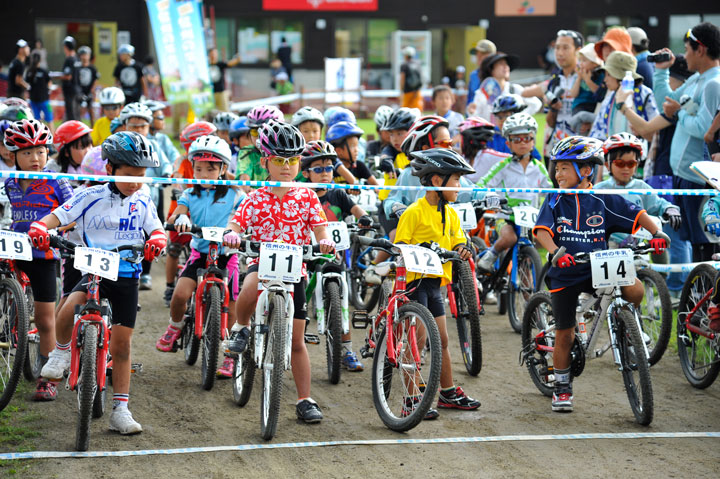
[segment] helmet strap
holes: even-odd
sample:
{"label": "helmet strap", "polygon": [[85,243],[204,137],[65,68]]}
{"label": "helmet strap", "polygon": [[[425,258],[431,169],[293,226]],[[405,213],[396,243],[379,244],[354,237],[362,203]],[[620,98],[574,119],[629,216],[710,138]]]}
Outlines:
{"label": "helmet strap", "polygon": [[[443,234],[444,236],[445,230],[445,205],[449,203],[444,196],[445,192],[441,190],[437,190],[438,198],[439,196],[438,203],[438,210],[441,214],[441,219]],[[451,175],[445,175],[441,187],[445,187],[450,179]]]}
{"label": "helmet strap", "polygon": [[588,175],[584,176],[581,174],[580,169],[577,164],[578,163],[572,162],[574,168],[576,172],[579,179],[578,184],[580,184],[585,178],[589,178],[590,177],[594,174],[595,170],[594,166],[591,167],[591,171]]}

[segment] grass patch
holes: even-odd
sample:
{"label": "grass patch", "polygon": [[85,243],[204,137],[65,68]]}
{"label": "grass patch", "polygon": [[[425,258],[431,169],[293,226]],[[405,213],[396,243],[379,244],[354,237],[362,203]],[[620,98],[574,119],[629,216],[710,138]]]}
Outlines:
{"label": "grass patch", "polygon": [[[41,435],[40,430],[43,424],[44,418],[42,414],[29,409],[27,399],[34,389],[35,384],[25,381],[21,381],[11,402],[0,414],[0,450],[7,452],[27,452],[35,449],[34,439]],[[1,460],[0,465],[0,476],[4,477],[17,475],[21,476],[31,468],[34,461],[24,460]]]}

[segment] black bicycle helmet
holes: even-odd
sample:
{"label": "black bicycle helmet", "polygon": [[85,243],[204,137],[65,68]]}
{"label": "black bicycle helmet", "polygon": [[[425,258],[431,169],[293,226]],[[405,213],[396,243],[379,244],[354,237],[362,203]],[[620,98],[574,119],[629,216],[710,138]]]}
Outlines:
{"label": "black bicycle helmet", "polygon": [[413,124],[420,116],[420,112],[416,109],[412,109],[405,107],[401,107],[394,111],[380,130],[409,130]]}
{"label": "black bicycle helmet", "polygon": [[305,146],[305,139],[296,127],[286,123],[281,123],[274,120],[269,120],[258,129],[258,137],[256,144],[262,155],[266,157],[272,156],[287,157],[297,156],[301,154]]}
{"label": "black bicycle helmet", "polygon": [[337,156],[335,149],[332,144],[326,141],[321,140],[317,141],[312,141],[307,143],[301,154],[301,170],[306,170],[315,161],[321,159],[331,159],[335,160]]}
{"label": "black bicycle helmet", "polygon": [[410,153],[412,159],[410,163],[412,170],[412,175],[419,177],[422,185],[430,186],[430,178],[436,174],[446,178],[445,184],[448,178],[453,174],[458,173],[462,175],[471,174],[475,173],[474,168],[458,153],[451,149],[445,148],[431,148],[433,149],[415,151]]}
{"label": "black bicycle helmet", "polygon": [[146,138],[139,134],[134,132],[123,131],[114,134],[107,138],[102,144],[102,157],[115,167],[125,165],[134,167],[153,168],[159,166],[159,159],[152,145]]}

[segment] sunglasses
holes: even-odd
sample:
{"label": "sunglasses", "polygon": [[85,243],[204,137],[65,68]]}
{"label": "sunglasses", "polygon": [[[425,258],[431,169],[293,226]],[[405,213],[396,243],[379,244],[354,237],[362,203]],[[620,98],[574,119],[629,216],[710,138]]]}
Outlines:
{"label": "sunglasses", "polygon": [[576,31],[570,30],[559,30],[556,35],[558,37],[564,36],[573,38],[574,42],[576,46],[580,46],[581,45],[583,40],[581,36]]}
{"label": "sunglasses", "polygon": [[446,140],[432,141],[431,139],[432,146],[438,148],[449,148],[451,147],[453,143],[453,139],[444,139]]}
{"label": "sunglasses", "polygon": [[534,137],[529,135],[527,136],[516,136],[508,138],[508,141],[512,143],[529,143],[533,141],[534,141]]}
{"label": "sunglasses", "polygon": [[620,168],[635,168],[638,164],[639,163],[635,160],[616,160],[612,162],[612,165],[617,167]]}
{"label": "sunglasses", "polygon": [[120,105],[104,105],[101,107],[105,110],[116,110],[120,109]]}
{"label": "sunglasses", "polygon": [[692,29],[692,28],[687,31],[685,38],[687,40],[691,40],[697,43],[702,46],[706,47],[707,49],[707,46],[697,39],[697,37],[693,34]]}
{"label": "sunglasses", "polygon": [[327,166],[320,166],[309,168],[309,172],[310,171],[316,174],[328,173],[334,171],[334,167],[329,165]]}
{"label": "sunglasses", "polygon": [[286,165],[293,166],[298,164],[300,160],[300,156],[294,156],[289,158],[279,157],[275,156],[266,158],[273,164],[278,167],[282,167]]}
{"label": "sunglasses", "polygon": [[157,115],[159,116],[154,116],[153,119],[156,120],[163,120],[166,118],[162,115]]}

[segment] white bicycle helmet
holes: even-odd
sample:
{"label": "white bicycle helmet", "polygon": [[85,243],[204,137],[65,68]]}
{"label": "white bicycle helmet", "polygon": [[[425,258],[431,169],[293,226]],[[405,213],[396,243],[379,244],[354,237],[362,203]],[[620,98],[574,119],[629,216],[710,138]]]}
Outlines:
{"label": "white bicycle helmet", "polygon": [[226,165],[230,164],[232,155],[230,147],[226,141],[214,135],[206,135],[198,138],[192,142],[188,152],[188,159],[191,161],[198,161],[221,162]]}
{"label": "white bicycle helmet", "polygon": [[230,131],[230,127],[231,123],[240,117],[230,112],[220,112],[213,118],[213,123],[217,128],[219,130]]}
{"label": "white bicycle helmet", "polygon": [[142,118],[148,121],[148,122],[152,122],[153,118],[153,114],[149,107],[142,103],[137,102],[133,102],[126,105],[121,111],[119,116],[120,120],[123,124],[126,124],[129,118],[133,118],[135,117]]}
{"label": "white bicycle helmet", "polygon": [[123,44],[119,46],[118,51],[118,55],[125,54],[129,54],[130,56],[134,56],[135,52],[135,47],[129,44]]}
{"label": "white bicycle helmet", "polygon": [[314,121],[320,124],[321,128],[325,126],[325,119],[323,115],[320,111],[315,108],[308,106],[306,106],[301,108],[294,113],[292,117],[291,124],[296,127],[303,123],[307,121]]}
{"label": "white bicycle helmet", "polygon": [[125,96],[123,92],[120,88],[116,87],[107,87],[102,90],[99,97],[99,103],[102,105],[112,105],[116,104],[123,105],[125,102]]}
{"label": "white bicycle helmet", "polygon": [[508,136],[513,135],[531,133],[535,134],[538,129],[538,125],[535,119],[525,112],[521,112],[510,115],[503,125],[502,134],[506,139]]}
{"label": "white bicycle helmet", "polygon": [[382,129],[383,127],[394,111],[392,107],[385,105],[380,105],[377,109],[374,115],[374,121],[378,129]]}

